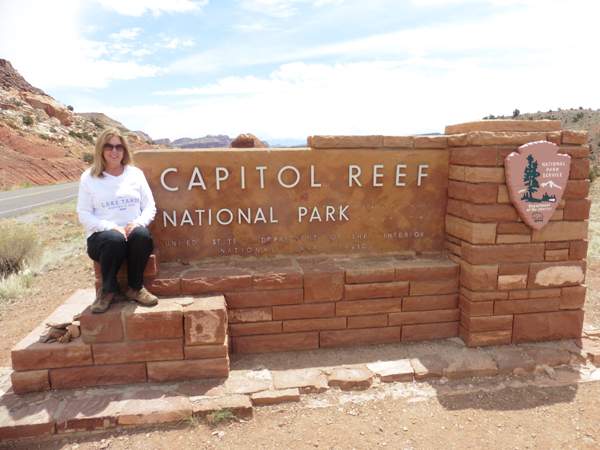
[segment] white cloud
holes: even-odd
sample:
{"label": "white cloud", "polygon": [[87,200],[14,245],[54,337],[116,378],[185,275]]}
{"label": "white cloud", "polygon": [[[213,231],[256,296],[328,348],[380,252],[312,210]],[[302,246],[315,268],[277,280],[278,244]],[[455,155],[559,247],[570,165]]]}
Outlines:
{"label": "white cloud", "polygon": [[169,13],[189,13],[200,12],[205,5],[208,4],[208,0],[195,1],[187,0],[96,0],[104,7],[115,11],[122,15],[135,16],[141,16],[149,10],[156,18],[164,12]]}
{"label": "white cloud", "polygon": [[158,46],[163,48],[178,49],[176,48],[187,47],[191,47],[195,45],[195,43],[191,40],[183,41],[177,38],[164,38],[164,41],[168,42],[165,44],[159,44]]}
{"label": "white cloud", "polygon": [[109,35],[109,38],[119,41],[125,39],[129,40],[134,39],[140,35],[140,28],[132,28],[130,29],[124,29],[122,30],[118,33],[113,33]]}
{"label": "white cloud", "polygon": [[241,31],[245,32],[266,31],[279,31],[282,29],[278,28],[268,27],[264,27],[260,25],[254,24],[256,25],[235,25],[234,28]]}
{"label": "white cloud", "polygon": [[317,6],[322,6],[326,4],[332,4],[337,5],[342,4],[345,0],[238,0],[242,7],[247,10],[260,13],[279,18],[286,18],[295,15],[299,10],[298,6],[302,3],[311,3]]}

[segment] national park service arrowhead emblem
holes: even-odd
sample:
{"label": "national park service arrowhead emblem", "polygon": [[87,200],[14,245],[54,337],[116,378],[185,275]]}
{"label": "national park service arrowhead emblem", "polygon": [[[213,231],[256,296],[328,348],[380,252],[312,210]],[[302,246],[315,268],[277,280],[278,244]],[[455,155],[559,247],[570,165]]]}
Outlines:
{"label": "national park service arrowhead emblem", "polygon": [[566,187],[569,176],[571,157],[565,154],[558,154],[558,148],[556,144],[545,141],[539,141],[526,144],[518,148],[518,153],[514,152],[508,155],[505,160],[505,173],[510,197],[524,222],[533,229],[540,230],[550,219],[561,200]]}

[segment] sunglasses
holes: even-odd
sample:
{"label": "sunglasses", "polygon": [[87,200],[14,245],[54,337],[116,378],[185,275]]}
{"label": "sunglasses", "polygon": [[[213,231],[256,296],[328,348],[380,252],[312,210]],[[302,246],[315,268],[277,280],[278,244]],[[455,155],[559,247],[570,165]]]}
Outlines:
{"label": "sunglasses", "polygon": [[111,151],[114,149],[121,153],[124,152],[125,148],[125,146],[121,144],[115,145],[111,145],[113,144],[106,143],[103,148],[105,152],[106,151]]}

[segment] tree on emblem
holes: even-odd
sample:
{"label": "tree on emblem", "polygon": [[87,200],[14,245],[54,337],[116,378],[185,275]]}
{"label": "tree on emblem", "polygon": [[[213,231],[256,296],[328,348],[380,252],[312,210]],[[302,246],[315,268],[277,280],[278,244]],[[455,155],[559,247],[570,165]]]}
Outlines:
{"label": "tree on emblem", "polygon": [[537,178],[541,175],[537,170],[538,163],[534,160],[531,154],[527,157],[528,165],[525,169],[524,174],[524,183],[526,187],[526,191],[521,200],[529,202],[540,202],[540,200],[533,197],[533,194],[538,191],[539,185]]}

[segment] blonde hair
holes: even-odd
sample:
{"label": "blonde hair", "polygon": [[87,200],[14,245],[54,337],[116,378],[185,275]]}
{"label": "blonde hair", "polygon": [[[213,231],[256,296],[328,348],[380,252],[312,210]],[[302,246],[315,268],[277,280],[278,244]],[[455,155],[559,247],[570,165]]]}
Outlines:
{"label": "blonde hair", "polygon": [[128,142],[123,134],[118,129],[106,129],[98,138],[96,143],[94,155],[94,161],[91,168],[91,176],[101,178],[106,168],[105,161],[103,157],[104,145],[114,136],[119,137],[122,143],[125,148],[121,162],[122,166],[129,165],[134,166],[133,157]]}

